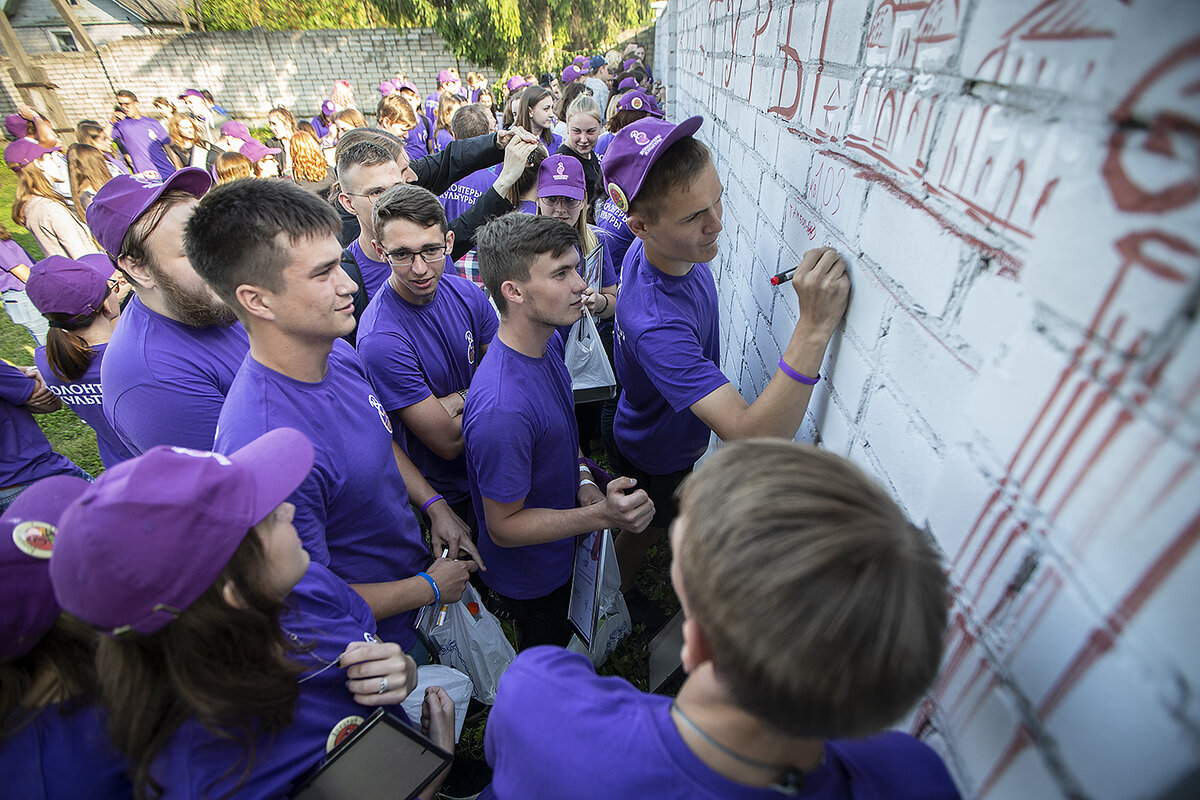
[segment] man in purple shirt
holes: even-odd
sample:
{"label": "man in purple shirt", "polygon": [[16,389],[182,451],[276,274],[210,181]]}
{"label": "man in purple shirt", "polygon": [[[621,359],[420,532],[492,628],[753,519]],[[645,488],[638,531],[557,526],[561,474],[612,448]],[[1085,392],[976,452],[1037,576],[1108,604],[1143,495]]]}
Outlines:
{"label": "man in purple shirt", "polygon": [[717,255],[722,213],[722,186],[707,147],[693,137],[704,120],[695,116],[675,126],[651,115],[618,131],[605,157],[606,193],[619,210],[627,214],[626,224],[636,239],[624,258],[616,317],[614,366],[622,388],[612,432],[619,452],[611,454],[619,471],[640,478],[658,508],[650,535],[634,536],[623,532],[615,542],[625,590],[632,589],[643,556],[675,515],[674,490],[707,448],[711,432],[726,441],[757,436],[794,437],[803,419],[828,342],[845,313],[850,285],[845,263],[831,247],[809,250],[791,280],[799,302],[799,319],[770,382],[753,405],[746,402],[720,370],[716,284],[707,262]]}
{"label": "man in purple shirt", "polygon": [[478,248],[483,279],[502,316],[498,332],[470,385],[462,426],[474,506],[480,529],[479,547],[489,566],[482,576],[497,602],[515,617],[521,649],[540,644],[566,645],[571,633],[567,618],[575,535],[615,527],[640,533],[653,517],[653,504],[632,478],[618,477],[610,482],[605,493],[598,488],[579,451],[570,376],[562,359],[562,341],[556,329],[580,319],[585,282],[578,272],[580,239],[572,227],[552,217],[510,213],[489,223],[479,231]]}
{"label": "man in purple shirt", "polygon": [[[197,270],[238,313],[250,336],[250,350],[237,374],[220,415],[215,450],[230,453],[272,429],[292,426],[308,435],[316,451],[316,466],[289,500],[296,506],[293,523],[311,557],[351,584],[373,610],[382,637],[401,645],[423,664],[429,660],[413,629],[418,608],[433,602],[458,600],[474,563],[458,560],[461,548],[471,559],[478,555],[464,525],[432,489],[393,440],[390,422],[355,351],[341,337],[353,330],[353,283],[340,267],[339,221],[329,205],[294,184],[271,179],[244,179],[218,188],[206,196],[187,225],[185,249]],[[450,555],[432,561],[409,500],[429,512],[434,551]]]}
{"label": "man in purple shirt", "polygon": [[449,94],[461,97],[465,103],[467,99],[462,89],[461,79],[456,69],[450,68],[439,72],[437,77],[438,85],[437,90],[426,97],[424,103],[424,113],[431,125],[436,124],[436,113],[442,94]]}
{"label": "man in purple shirt", "polygon": [[129,451],[137,455],[159,444],[210,450],[221,405],[249,343],[232,310],[197,276],[183,250],[183,227],[201,197],[213,183],[205,170],[185,167],[160,184],[131,176],[117,176],[100,189],[89,208],[88,222],[96,239],[130,282],[135,295],[126,306],[107,347],[101,370],[104,413]]}
{"label": "man in purple shirt", "polygon": [[521,653],[502,677],[484,742],[495,780],[483,798],[571,797],[577,800],[654,797],[658,800],[776,800],[784,795],[825,800],[957,800],[959,794],[944,764],[929,746],[904,733],[885,731],[922,698],[938,672],[946,629],[948,581],[930,538],[908,521],[886,492],[845,459],[793,442],[762,440],[732,443],[709,458],[682,486],[681,512],[672,525],[672,581],[683,611],[681,660],[688,677],[675,698],[643,693],[621,678],[597,676],[586,656],[547,647]]}
{"label": "man in purple shirt", "polygon": [[475,529],[462,438],[462,411],[474,371],[497,331],[497,315],[481,289],[471,281],[445,272],[454,237],[438,199],[424,188],[404,184],[390,189],[374,204],[374,251],[390,265],[391,274],[361,317],[356,347],[392,424],[395,438],[432,486],[470,527]]}
{"label": "man in purple shirt", "polygon": [[164,180],[176,170],[165,150],[170,141],[167,132],[157,120],[141,115],[136,95],[125,89],[117,94],[117,104],[121,111],[114,119],[112,127],[112,136],[129,158],[133,171],[158,180]]}

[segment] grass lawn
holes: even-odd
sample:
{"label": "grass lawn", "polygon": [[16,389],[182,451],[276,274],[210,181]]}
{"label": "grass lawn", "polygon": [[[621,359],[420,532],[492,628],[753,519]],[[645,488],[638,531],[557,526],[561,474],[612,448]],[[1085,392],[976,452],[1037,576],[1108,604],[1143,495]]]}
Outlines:
{"label": "grass lawn", "polygon": [[[56,451],[66,456],[92,475],[98,475],[103,469],[98,452],[95,434],[68,406],[49,415],[36,415],[37,420]],[[20,366],[30,366],[34,364],[35,341],[24,328],[13,323],[6,314],[0,314],[0,358]],[[4,209],[4,223],[14,238],[36,262],[43,255],[33,236],[25,229],[16,225],[9,215],[16,187],[16,174],[7,169],[0,169],[0,209]]]}

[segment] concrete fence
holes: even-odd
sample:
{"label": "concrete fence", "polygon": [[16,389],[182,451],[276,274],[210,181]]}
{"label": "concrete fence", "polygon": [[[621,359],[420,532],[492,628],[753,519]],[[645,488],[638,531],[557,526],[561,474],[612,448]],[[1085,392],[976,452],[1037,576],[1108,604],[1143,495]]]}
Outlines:
{"label": "concrete fence", "polygon": [[671,89],[670,118],[700,114],[725,187],[725,228],[717,261],[724,369],[748,398],[763,390],[797,317],[794,295],[767,282],[813,246],[833,245],[850,263],[854,288],[844,329],[835,339],[801,436],[856,461],[880,479],[942,547],[954,581],[952,619],[941,676],[928,698],[902,724],[942,752],[966,796],[994,799],[1196,797],[1200,780],[1200,548],[1200,327],[1195,322],[1200,281],[1200,6],[1188,0],[1112,2],[1085,0],[671,0],[657,24],[657,70]]}

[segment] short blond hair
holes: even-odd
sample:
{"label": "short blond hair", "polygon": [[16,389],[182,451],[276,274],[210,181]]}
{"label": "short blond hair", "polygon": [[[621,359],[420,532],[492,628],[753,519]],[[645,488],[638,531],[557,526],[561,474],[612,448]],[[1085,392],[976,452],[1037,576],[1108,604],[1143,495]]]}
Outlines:
{"label": "short blond hair", "polygon": [[911,524],[889,495],[849,461],[813,447],[777,440],[760,439],[729,443],[708,459],[679,487],[680,515],[675,557],[689,612],[708,641],[716,678],[741,707],[791,736],[839,738],[865,736],[886,728],[914,705],[927,690],[938,672],[947,623],[949,588],[940,557],[929,536]]}

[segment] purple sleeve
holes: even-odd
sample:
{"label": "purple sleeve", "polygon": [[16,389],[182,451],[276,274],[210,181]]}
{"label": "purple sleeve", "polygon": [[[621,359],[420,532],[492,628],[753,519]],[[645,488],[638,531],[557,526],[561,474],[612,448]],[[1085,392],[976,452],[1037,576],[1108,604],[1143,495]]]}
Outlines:
{"label": "purple sleeve", "polygon": [[0,361],[0,398],[15,406],[22,406],[28,401],[33,392],[36,385],[35,379],[27,375],[19,368],[4,362]]}
{"label": "purple sleeve", "polygon": [[510,503],[524,499],[530,493],[533,471],[531,459],[534,437],[528,421],[523,415],[509,410],[494,408],[480,417],[478,424],[471,426],[473,434],[466,441],[467,458],[474,464],[480,495],[500,503]]}
{"label": "purple sleeve", "polygon": [[677,413],[685,411],[694,403],[729,381],[716,364],[706,357],[693,329],[685,324],[665,321],[643,332],[634,345],[636,357],[657,390]]}
{"label": "purple sleeve", "polygon": [[606,237],[598,236],[602,249],[602,272],[601,283],[602,287],[616,286],[618,282],[618,278],[613,261],[609,241]]}
{"label": "purple sleeve", "polygon": [[385,411],[391,412],[411,406],[433,396],[433,392],[427,384],[416,354],[412,350],[409,344],[399,337],[375,334],[366,338],[360,347],[359,354]]}

